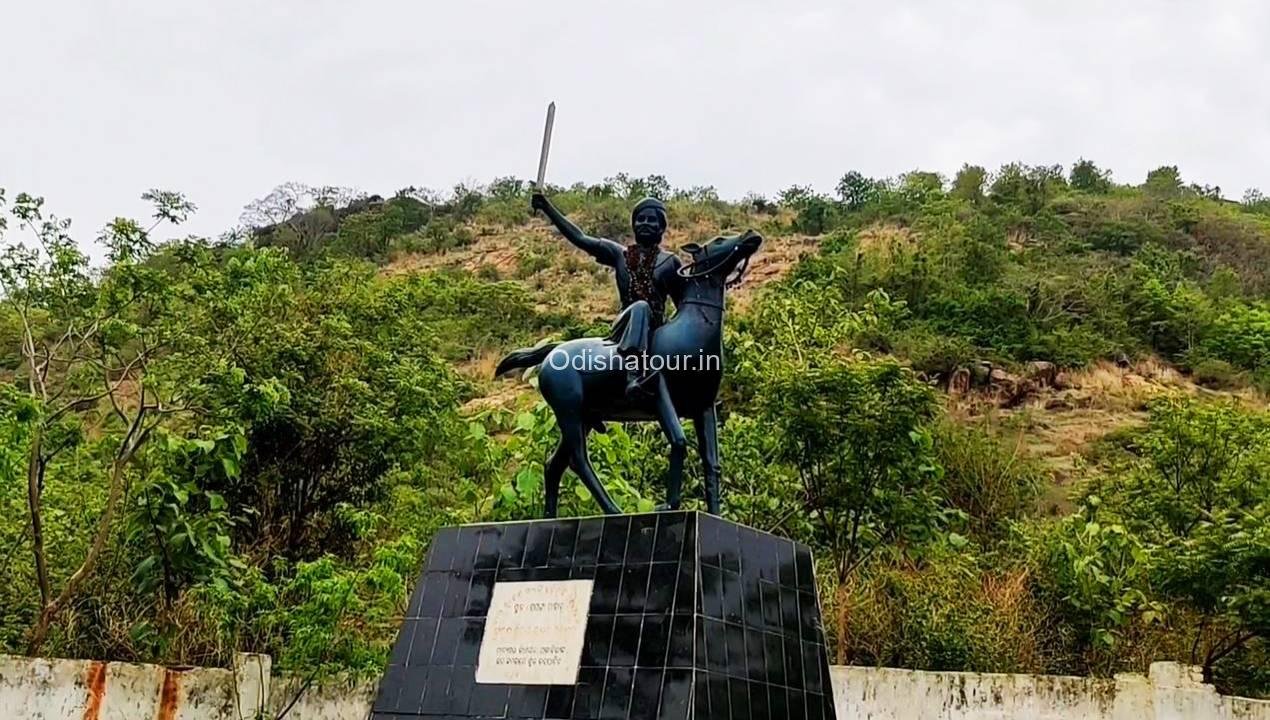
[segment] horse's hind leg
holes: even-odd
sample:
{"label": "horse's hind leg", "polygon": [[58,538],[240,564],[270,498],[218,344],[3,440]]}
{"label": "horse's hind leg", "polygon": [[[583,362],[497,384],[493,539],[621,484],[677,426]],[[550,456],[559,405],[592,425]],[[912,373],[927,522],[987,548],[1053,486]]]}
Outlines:
{"label": "horse's hind leg", "polygon": [[558,510],[559,488],[563,474],[569,463],[571,453],[563,436],[546,467],[544,477],[545,499],[545,508],[544,513],[545,517],[552,518],[557,516]]}
{"label": "horse's hind leg", "polygon": [[686,438],[669,393],[664,374],[657,377],[657,397],[656,404],[659,423],[671,446],[666,477],[667,496],[666,507],[671,510],[679,509],[681,502],[683,465],[686,454]]}
{"label": "horse's hind leg", "polygon": [[586,439],[587,430],[579,419],[559,419],[562,435],[562,448],[569,447],[569,465],[590,491],[602,510],[608,514],[619,514],[621,511],[598,479],[589,461]]}

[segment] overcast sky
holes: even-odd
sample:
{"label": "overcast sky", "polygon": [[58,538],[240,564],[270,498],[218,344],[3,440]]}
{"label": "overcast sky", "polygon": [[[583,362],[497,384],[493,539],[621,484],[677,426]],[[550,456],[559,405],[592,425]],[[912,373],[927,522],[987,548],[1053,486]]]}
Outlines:
{"label": "overcast sky", "polygon": [[1009,161],[1069,165],[1081,155],[1111,169],[1119,182],[1139,182],[1153,166],[1178,164],[1186,181],[1219,185],[1229,198],[1270,180],[1270,2],[1224,0],[1220,3],[1116,2],[689,2],[298,1],[130,2],[42,0],[6,3],[0,14],[0,187],[44,195],[51,210],[75,220],[76,236],[87,242],[112,216],[145,214],[139,194],[152,187],[184,191],[201,208],[187,231],[212,236],[235,224],[243,205],[283,181],[347,185],[386,195],[407,184],[444,189],[459,181],[534,175],[546,102],[558,102],[549,178],[553,182],[593,181],[620,171],[664,174],[674,185],[715,185],[726,197],[808,183],[828,192],[846,169],[884,177],[919,168],[952,174],[965,161],[993,168]]}

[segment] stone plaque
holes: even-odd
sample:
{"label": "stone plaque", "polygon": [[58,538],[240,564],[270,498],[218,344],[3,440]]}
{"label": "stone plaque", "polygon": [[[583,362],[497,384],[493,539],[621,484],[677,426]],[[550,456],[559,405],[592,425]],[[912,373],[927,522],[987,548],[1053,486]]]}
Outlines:
{"label": "stone plaque", "polygon": [[474,680],[481,684],[570,685],[576,683],[594,580],[581,580],[518,582],[498,582],[494,584]]}

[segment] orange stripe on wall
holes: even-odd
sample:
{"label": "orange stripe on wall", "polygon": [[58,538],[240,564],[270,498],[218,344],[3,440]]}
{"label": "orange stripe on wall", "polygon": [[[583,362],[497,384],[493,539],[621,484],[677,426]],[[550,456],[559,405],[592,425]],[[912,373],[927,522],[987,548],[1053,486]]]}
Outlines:
{"label": "orange stripe on wall", "polygon": [[88,693],[83,720],[98,720],[100,710],[104,696],[106,683],[106,664],[99,661],[94,661],[90,665],[86,675],[86,682]]}
{"label": "orange stripe on wall", "polygon": [[178,700],[179,674],[165,667],[164,674],[164,680],[160,696],[160,703],[156,720],[174,720],[176,713]]}

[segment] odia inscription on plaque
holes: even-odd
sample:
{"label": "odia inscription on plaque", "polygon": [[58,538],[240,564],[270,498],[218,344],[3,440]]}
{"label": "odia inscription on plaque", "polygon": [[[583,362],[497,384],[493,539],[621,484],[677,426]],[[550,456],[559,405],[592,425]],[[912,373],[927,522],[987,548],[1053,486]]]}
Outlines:
{"label": "odia inscription on plaque", "polygon": [[582,580],[495,583],[479,654],[475,678],[477,683],[539,685],[576,683],[593,584],[590,579]]}

